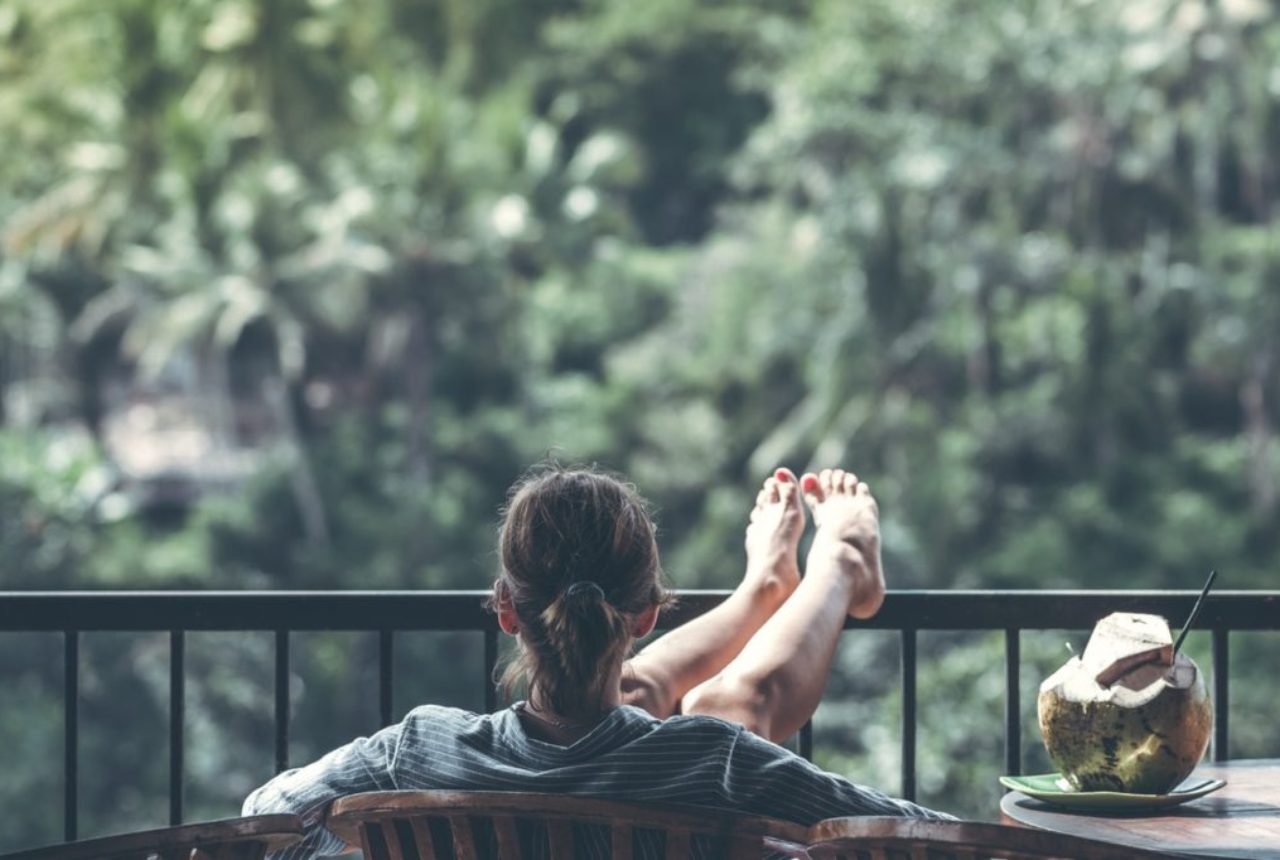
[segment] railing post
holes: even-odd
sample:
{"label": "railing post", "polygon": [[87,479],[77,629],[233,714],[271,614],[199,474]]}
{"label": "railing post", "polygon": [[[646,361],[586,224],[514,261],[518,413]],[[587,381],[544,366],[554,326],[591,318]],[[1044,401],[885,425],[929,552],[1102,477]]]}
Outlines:
{"label": "railing post", "polygon": [[394,643],[394,631],[387,629],[379,630],[379,708],[380,728],[390,725],[393,720]]}
{"label": "railing post", "polygon": [[917,632],[913,629],[903,629],[901,633],[901,666],[903,707],[902,714],[902,722],[901,789],[903,798],[914,801],[916,797],[916,746],[917,704]]}
{"label": "railing post", "polygon": [[185,730],[185,639],[183,630],[170,630],[170,705],[169,712],[170,752],[169,794],[170,804],[170,826],[182,824],[183,812],[184,742]]}
{"label": "railing post", "polygon": [[498,693],[495,676],[497,661],[497,630],[491,627],[484,629],[483,638],[483,661],[485,677],[484,684],[484,706],[486,712],[491,713],[497,710]]}
{"label": "railing post", "polygon": [[64,841],[73,841],[77,838],[78,776],[78,710],[79,630],[65,630],[64,635]]}
{"label": "railing post", "polygon": [[275,676],[274,680],[275,692],[275,765],[277,774],[288,768],[289,720],[289,630],[276,630],[275,635]]}
{"label": "railing post", "polygon": [[813,758],[813,725],[811,719],[804,723],[799,732],[799,755],[808,761],[812,762]]}
{"label": "railing post", "polygon": [[1010,775],[1021,775],[1021,719],[1020,696],[1020,631],[1016,628],[1007,628],[1005,632],[1006,671],[1005,722],[1005,770]]}
{"label": "railing post", "polygon": [[1212,748],[1212,761],[1217,762],[1227,761],[1228,756],[1229,724],[1229,650],[1228,629],[1214,627],[1212,631],[1212,640],[1214,733]]}

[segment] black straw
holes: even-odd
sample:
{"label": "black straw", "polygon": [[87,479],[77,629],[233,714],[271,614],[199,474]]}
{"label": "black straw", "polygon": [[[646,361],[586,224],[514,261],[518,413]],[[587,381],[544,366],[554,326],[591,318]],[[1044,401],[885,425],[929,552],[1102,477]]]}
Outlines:
{"label": "black straw", "polygon": [[1210,572],[1206,582],[1183,627],[1174,645],[1173,653],[1176,657],[1186,636],[1189,632],[1201,609],[1204,601],[1217,575],[1216,568]]}

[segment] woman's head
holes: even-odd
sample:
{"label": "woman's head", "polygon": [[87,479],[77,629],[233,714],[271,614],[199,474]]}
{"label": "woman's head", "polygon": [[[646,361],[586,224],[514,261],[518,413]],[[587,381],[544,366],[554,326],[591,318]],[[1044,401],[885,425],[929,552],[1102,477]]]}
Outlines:
{"label": "woman's head", "polygon": [[495,604],[519,632],[521,655],[508,669],[505,679],[508,683],[523,675],[546,704],[564,713],[600,707],[614,678],[613,672],[631,646],[637,618],[666,601],[652,521],[644,502],[632,487],[608,475],[588,470],[567,470],[554,467],[537,472],[514,486],[505,514],[499,541],[501,571],[495,586]]}

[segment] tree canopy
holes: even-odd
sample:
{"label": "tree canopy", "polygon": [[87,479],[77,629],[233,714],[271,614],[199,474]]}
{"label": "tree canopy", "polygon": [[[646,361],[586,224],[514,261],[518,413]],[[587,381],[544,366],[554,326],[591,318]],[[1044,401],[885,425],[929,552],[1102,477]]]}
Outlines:
{"label": "tree canopy", "polygon": [[[881,499],[890,587],[1195,588],[1213,566],[1232,589],[1272,585],[1278,560],[1280,249],[1272,202],[1278,175],[1280,13],[1263,0],[945,0],[360,0],[9,0],[0,14],[0,562],[0,588],[484,588],[492,578],[495,513],[521,470],[548,456],[616,468],[657,504],[665,566],[678,586],[730,587],[741,574],[743,522],[759,481],[777,464],[799,470],[843,463],[868,479]],[[885,784],[896,694],[878,666],[893,644],[868,637],[852,644],[818,727],[826,761]],[[257,771],[247,764],[266,712],[248,691],[260,670],[209,666],[199,704],[205,771],[235,774],[199,808],[226,814]],[[998,653],[994,641],[945,636],[942,656],[921,683],[972,706],[953,732],[927,723],[921,764],[973,758],[997,741],[972,690]],[[27,717],[0,713],[0,742],[33,750],[0,799],[50,781],[36,752],[58,742],[32,714],[56,707],[57,665],[10,652],[0,669],[26,686]],[[985,771],[964,766],[921,781],[928,801],[976,814],[997,789]],[[356,665],[345,649],[316,644],[309,701],[338,700]],[[163,653],[123,640],[102,646],[131,667],[132,703],[155,698]],[[298,735],[313,753],[365,718],[354,704],[345,718],[304,710]],[[109,708],[88,742],[104,769],[136,755]],[[37,816],[0,825],[0,847],[54,839],[58,822]],[[124,806],[107,784],[87,798],[90,822]],[[1274,728],[1241,731],[1242,751],[1275,750]],[[238,644],[244,667],[267,667],[265,643]]]}

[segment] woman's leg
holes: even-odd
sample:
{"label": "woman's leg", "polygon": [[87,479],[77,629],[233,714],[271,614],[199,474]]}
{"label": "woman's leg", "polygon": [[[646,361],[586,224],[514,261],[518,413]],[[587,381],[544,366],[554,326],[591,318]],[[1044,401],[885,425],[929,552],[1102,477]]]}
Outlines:
{"label": "woman's leg", "polygon": [[847,615],[865,619],[873,616],[883,602],[884,586],[880,557],[878,507],[867,485],[842,469],[804,475],[801,486],[818,528],[806,565],[805,576],[787,602],[774,613],[722,671],[684,696],[683,712],[713,715],[741,723],[761,736],[778,742],[792,735],[810,718],[822,695],[836,646]]}
{"label": "woman's leg", "polygon": [[624,665],[622,676],[623,701],[644,708],[662,719],[676,712],[685,693],[720,672],[737,656],[749,640],[796,589],[799,579],[796,551],[806,521],[797,478],[788,469],[779,469],[762,485],[746,533],[747,568],[742,582],[726,600],[708,612],[661,636]]}

